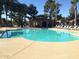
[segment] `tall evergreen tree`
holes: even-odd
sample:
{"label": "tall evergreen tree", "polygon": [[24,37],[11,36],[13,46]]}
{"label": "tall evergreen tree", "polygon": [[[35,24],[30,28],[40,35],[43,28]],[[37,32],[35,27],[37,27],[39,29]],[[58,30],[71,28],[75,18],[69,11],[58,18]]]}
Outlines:
{"label": "tall evergreen tree", "polygon": [[58,2],[57,4],[55,0],[47,0],[47,2],[45,4],[44,8],[44,12],[48,14],[49,15],[49,19],[53,19],[51,18],[54,17],[56,18],[58,13],[59,13],[59,8],[60,4]]}

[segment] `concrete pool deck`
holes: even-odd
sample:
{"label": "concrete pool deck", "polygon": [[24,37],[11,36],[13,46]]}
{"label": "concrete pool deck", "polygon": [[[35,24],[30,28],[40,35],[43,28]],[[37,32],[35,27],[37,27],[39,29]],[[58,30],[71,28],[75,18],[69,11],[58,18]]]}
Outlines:
{"label": "concrete pool deck", "polygon": [[[79,59],[79,40],[68,42],[36,42],[28,40],[29,39],[25,40],[24,38],[12,38],[10,39],[0,39],[0,59]],[[74,35],[78,35],[79,33],[79,31],[74,31],[74,33],[78,33]],[[71,31],[73,32],[72,29]],[[53,30],[52,28],[51,30]]]}
{"label": "concrete pool deck", "polygon": [[79,59],[79,41],[64,42],[59,42],[61,43],[57,42],[59,43],[55,42],[50,43],[48,42],[35,42],[23,39],[24,38],[18,38],[14,39],[0,39],[0,59]]}
{"label": "concrete pool deck", "polygon": [[9,27],[0,27],[1,32],[2,31],[9,30],[14,30],[19,29],[21,28]]}

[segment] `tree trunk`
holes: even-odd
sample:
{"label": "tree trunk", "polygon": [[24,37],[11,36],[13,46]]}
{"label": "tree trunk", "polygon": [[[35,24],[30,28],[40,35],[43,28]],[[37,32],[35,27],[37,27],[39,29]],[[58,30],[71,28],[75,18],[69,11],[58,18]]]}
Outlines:
{"label": "tree trunk", "polygon": [[1,19],[1,10],[0,12],[0,21]]}
{"label": "tree trunk", "polygon": [[57,10],[58,5],[56,4],[55,14],[55,18],[57,21],[57,12],[58,8]]}
{"label": "tree trunk", "polygon": [[77,25],[76,20],[77,22],[77,5],[75,5],[75,15],[74,22],[74,26],[76,26]]}
{"label": "tree trunk", "polygon": [[8,25],[7,16],[7,9],[6,12],[6,27]]}
{"label": "tree trunk", "polygon": [[8,13],[7,8],[7,4],[6,0],[5,1],[5,6],[4,4],[5,8],[5,11],[6,15],[5,13],[6,17],[6,27],[8,25],[7,16],[7,11]]}
{"label": "tree trunk", "polygon": [[57,8],[55,11],[55,20],[57,20]]}
{"label": "tree trunk", "polygon": [[50,9],[49,19],[51,20],[52,18],[52,13]]}
{"label": "tree trunk", "polygon": [[[12,15],[11,16],[11,25],[13,25],[12,19]],[[11,15],[12,13],[12,12],[11,10]]]}

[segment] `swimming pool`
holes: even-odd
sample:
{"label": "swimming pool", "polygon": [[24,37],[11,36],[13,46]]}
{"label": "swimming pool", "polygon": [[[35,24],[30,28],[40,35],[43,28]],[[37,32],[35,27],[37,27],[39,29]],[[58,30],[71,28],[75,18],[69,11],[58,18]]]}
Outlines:
{"label": "swimming pool", "polygon": [[64,32],[60,31],[62,32],[53,30],[43,29],[19,29],[17,30],[9,30],[6,32],[4,34],[1,38],[20,38],[20,37],[34,41],[47,42],[65,42],[70,41],[79,40],[79,37],[76,37],[70,34],[71,33]]}

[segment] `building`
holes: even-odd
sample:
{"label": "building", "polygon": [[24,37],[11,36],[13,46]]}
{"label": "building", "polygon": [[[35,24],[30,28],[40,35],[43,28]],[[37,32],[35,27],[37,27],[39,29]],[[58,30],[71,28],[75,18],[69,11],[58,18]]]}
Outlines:
{"label": "building", "polygon": [[50,27],[48,28],[53,27],[55,26],[55,21],[53,20],[47,19],[43,17],[37,17],[33,19],[30,21],[30,27],[40,27],[47,28]]}

